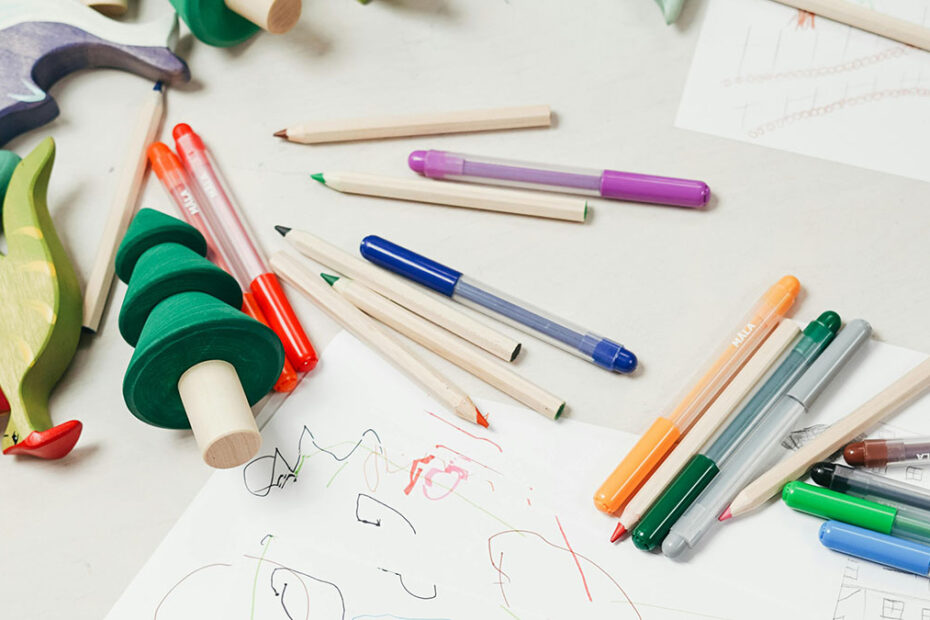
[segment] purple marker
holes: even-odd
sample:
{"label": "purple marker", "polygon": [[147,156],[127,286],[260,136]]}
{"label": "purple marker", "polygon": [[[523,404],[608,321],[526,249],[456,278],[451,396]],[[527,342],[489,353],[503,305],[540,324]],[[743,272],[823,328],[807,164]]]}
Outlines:
{"label": "purple marker", "polygon": [[590,195],[614,199],[696,208],[705,207],[710,197],[710,190],[707,184],[701,181],[639,174],[609,170],[590,170],[475,156],[436,150],[416,150],[409,155],[408,164],[415,172],[431,178]]}

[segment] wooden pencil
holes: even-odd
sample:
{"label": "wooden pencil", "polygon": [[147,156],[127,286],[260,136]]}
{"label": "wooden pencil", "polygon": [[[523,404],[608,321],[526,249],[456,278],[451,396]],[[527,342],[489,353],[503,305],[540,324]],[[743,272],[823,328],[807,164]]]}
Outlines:
{"label": "wooden pencil", "polygon": [[927,359],[844,418],[838,421],[798,450],[754,480],[735,497],[729,508],[732,517],[737,517],[756,508],[781,491],[784,484],[805,474],[809,467],[833,454],[848,442],[865,432],[921,394],[930,387],[930,359]]}
{"label": "wooden pencil", "polygon": [[930,29],[920,25],[887,15],[848,0],[775,0],[778,2],[841,23],[925,50],[930,51]]}
{"label": "wooden pencil", "polygon": [[159,81],[143,103],[134,128],[130,135],[127,148],[113,201],[101,235],[97,253],[84,290],[83,326],[93,332],[97,330],[109,295],[114,274],[114,262],[117,248],[135,212],[147,165],[147,148],[156,138],[164,116],[164,89]]}
{"label": "wooden pencil", "polygon": [[464,419],[488,428],[488,422],[465,392],[442,374],[421,360],[405,348],[399,340],[389,334],[373,320],[337,293],[316,274],[303,265],[294,257],[282,252],[271,255],[270,264],[276,274],[301,291],[334,320],[378,352],[387,360],[410,377],[442,404]]}
{"label": "wooden pencil", "polygon": [[333,289],[365,313],[503,392],[549,419],[557,419],[565,407],[564,401],[516,373],[507,365],[486,355],[468,343],[357,282],[347,278],[324,275],[324,279],[332,285]]}
{"label": "wooden pencil", "polygon": [[324,266],[361,283],[387,298],[498,357],[509,362],[515,360],[521,349],[521,343],[464,313],[453,305],[445,302],[411,285],[401,278],[348,253],[310,233],[276,225],[276,229],[299,252]]}
{"label": "wooden pencil", "polygon": [[309,122],[278,131],[273,135],[295,142],[310,144],[458,133],[537,127],[549,127],[551,123],[551,111],[548,105],[527,106],[376,117],[343,119]]}
{"label": "wooden pencil", "polygon": [[725,421],[768,371],[801,331],[793,321],[783,319],[776,329],[772,332],[739,372],[662,464],[636,493],[624,509],[619,519],[620,527],[618,537],[635,526],[668,485]]}
{"label": "wooden pencil", "polygon": [[327,172],[312,175],[312,178],[330,188],[341,192],[409,201],[508,213],[578,222],[585,222],[588,208],[586,199],[488,186],[464,184],[416,178],[401,178],[350,172]]}

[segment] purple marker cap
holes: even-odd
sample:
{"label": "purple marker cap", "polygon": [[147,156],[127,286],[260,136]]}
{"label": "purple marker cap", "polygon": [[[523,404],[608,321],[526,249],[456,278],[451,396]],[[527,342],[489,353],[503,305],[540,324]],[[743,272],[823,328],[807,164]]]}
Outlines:
{"label": "purple marker cap", "polygon": [[604,197],[640,202],[655,203],[693,208],[706,206],[710,198],[710,187],[701,181],[605,170],[601,176],[600,193]]}

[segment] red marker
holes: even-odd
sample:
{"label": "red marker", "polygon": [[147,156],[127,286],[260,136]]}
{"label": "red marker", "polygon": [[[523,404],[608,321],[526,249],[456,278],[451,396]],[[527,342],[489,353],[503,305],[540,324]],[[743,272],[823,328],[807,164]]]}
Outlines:
{"label": "red marker", "polygon": [[257,245],[234,202],[201,138],[186,124],[182,123],[174,126],[173,135],[178,155],[190,175],[199,187],[204,214],[220,249],[224,254],[231,271],[240,281],[247,282],[270,326],[281,338],[288,359],[298,372],[305,372],[314,368],[318,359],[312,345],[292,309],[275,275],[268,269]]}
{"label": "red marker", "polygon": [[[207,243],[207,258],[232,275],[238,282],[243,291],[243,301],[242,312],[266,325],[270,325],[250,289],[250,281],[230,269],[231,260],[217,241],[210,223],[206,219],[195,191],[179,159],[165,143],[155,142],[148,148],[148,156],[152,169],[176,204],[183,218],[203,235]],[[292,391],[298,383],[297,375],[289,360],[285,360],[282,372],[274,387],[275,391],[282,392]],[[283,335],[276,331],[283,342]]]}

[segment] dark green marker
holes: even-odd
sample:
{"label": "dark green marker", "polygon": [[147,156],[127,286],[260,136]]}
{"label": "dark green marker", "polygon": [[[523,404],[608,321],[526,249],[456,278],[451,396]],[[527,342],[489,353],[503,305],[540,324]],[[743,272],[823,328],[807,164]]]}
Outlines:
{"label": "dark green marker", "polygon": [[720,468],[739,445],[757,425],[780,397],[785,394],[832,340],[841,326],[839,314],[828,310],[807,326],[793,347],[783,355],[773,371],[742,409],[730,421],[703,452],[694,456],[650,508],[631,535],[635,546],[649,551],[661,544],[673,525],[717,474]]}

